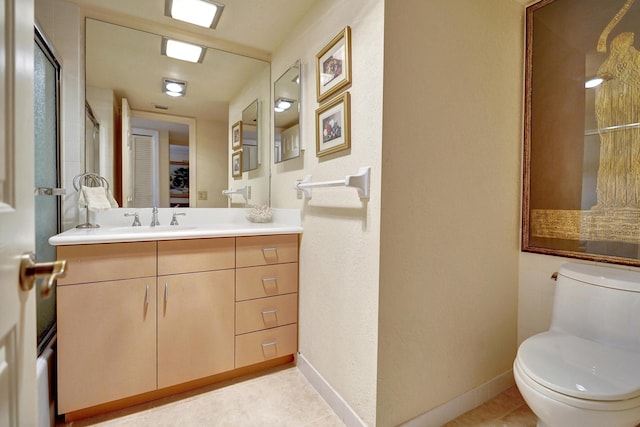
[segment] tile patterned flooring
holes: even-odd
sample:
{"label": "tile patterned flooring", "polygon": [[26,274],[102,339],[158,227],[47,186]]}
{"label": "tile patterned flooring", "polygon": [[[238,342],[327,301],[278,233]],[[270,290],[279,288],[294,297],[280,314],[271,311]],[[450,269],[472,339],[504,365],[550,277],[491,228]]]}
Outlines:
{"label": "tile patterned flooring", "polygon": [[[163,427],[168,426],[225,426],[242,427],[266,426],[343,427],[343,423],[297,369],[292,364],[271,370],[268,374],[222,383],[94,417],[67,423],[58,420],[57,427],[71,427],[100,426],[104,427],[145,426]],[[536,419],[514,386],[483,405],[446,424],[445,427],[478,426],[495,427],[499,426],[518,427],[536,426]]]}

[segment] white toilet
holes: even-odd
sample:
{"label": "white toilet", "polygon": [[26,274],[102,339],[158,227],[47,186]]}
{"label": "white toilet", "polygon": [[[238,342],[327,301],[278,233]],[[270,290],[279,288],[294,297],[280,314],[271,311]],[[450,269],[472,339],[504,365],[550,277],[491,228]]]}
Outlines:
{"label": "white toilet", "polygon": [[520,345],[514,364],[514,374],[517,386],[528,405],[537,416],[539,427],[632,427],[640,424],[640,273],[602,266],[569,263],[563,265],[558,273],[550,330],[528,338]]}

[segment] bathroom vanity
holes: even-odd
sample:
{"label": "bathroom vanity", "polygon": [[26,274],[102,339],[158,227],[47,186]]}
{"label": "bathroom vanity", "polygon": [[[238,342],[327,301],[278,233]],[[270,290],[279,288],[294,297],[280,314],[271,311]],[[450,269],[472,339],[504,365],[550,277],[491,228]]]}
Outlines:
{"label": "bathroom vanity", "polygon": [[197,218],[188,224],[189,217],[204,214],[190,209],[183,227],[150,229],[107,226],[94,230],[72,230],[52,238],[51,243],[57,245],[58,259],[67,259],[67,274],[57,282],[58,385],[58,411],[70,420],[142,402],[292,361],[297,348],[298,288],[298,252],[301,227],[295,220],[284,223],[254,224],[242,221],[196,225]]}

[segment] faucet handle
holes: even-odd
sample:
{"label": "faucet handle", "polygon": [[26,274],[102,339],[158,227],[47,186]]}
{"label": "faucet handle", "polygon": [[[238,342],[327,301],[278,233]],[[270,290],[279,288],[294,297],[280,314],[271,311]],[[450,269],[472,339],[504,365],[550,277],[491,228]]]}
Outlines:
{"label": "faucet handle", "polygon": [[134,216],[134,220],[132,224],[132,226],[141,226],[141,223],[139,219],[139,214],[136,212],[132,213],[124,213],[124,216],[127,217]]}
{"label": "faucet handle", "polygon": [[180,213],[173,212],[172,219],[170,225],[174,226],[179,225],[179,224],[176,217],[179,216],[186,216],[186,213],[184,212],[178,212]]}

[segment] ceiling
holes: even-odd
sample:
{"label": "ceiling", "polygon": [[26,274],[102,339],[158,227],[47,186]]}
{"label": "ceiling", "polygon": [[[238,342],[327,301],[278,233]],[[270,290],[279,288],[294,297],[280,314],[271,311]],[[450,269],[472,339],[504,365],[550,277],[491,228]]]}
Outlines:
{"label": "ceiling", "polygon": [[[258,73],[265,73],[265,83],[270,85],[271,79],[268,61],[300,19],[306,14],[316,0],[221,0],[225,7],[216,29],[206,29],[164,17],[165,0],[67,0],[79,5],[88,18],[86,39],[87,85],[102,88],[112,88],[118,98],[127,98],[132,109],[209,120],[228,121],[229,103],[249,80]],[[207,49],[203,64],[194,64],[165,57],[159,54],[161,34],[219,49]],[[171,98],[161,92],[162,77],[188,81],[187,96],[179,98]]]}

